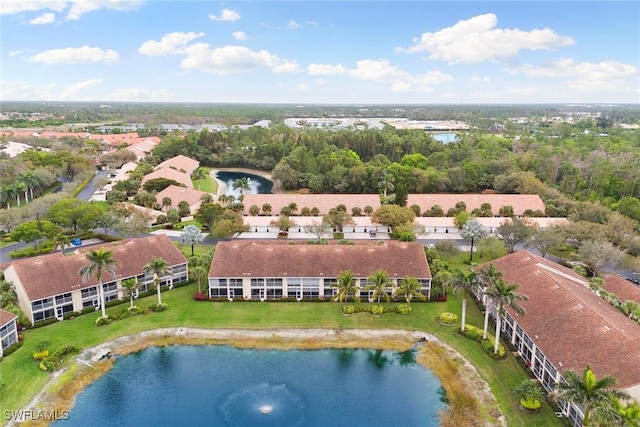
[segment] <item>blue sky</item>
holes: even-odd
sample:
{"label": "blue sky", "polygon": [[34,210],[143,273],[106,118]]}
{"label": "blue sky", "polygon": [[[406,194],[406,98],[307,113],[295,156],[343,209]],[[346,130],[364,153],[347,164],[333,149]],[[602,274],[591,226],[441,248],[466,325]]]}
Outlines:
{"label": "blue sky", "polygon": [[497,2],[357,1],[280,1],[238,2],[135,0],[3,0],[0,9],[1,62],[1,100],[187,102],[386,104],[478,103],[640,103],[640,2],[634,1],[501,1]]}

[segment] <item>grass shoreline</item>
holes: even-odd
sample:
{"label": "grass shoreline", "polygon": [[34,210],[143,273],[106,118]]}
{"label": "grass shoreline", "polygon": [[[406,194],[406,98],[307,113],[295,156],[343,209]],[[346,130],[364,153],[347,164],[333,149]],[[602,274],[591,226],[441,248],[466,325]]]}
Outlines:
{"label": "grass shoreline", "polygon": [[[290,302],[272,303],[250,302],[197,302],[192,299],[197,286],[192,284],[163,293],[163,301],[170,305],[167,311],[129,318],[100,327],[93,326],[100,312],[85,315],[44,327],[25,331],[25,345],[0,363],[0,375],[5,387],[0,403],[1,410],[20,410],[51,380],[51,374],[41,371],[31,355],[34,345],[43,340],[51,341],[52,350],[67,344],[75,345],[83,350],[123,337],[163,328],[196,328],[214,330],[262,330],[323,329],[343,332],[357,329],[386,331],[390,330],[415,331],[426,331],[462,355],[475,369],[483,380],[487,382],[509,426],[527,425],[562,426],[561,422],[555,417],[553,409],[544,404],[540,413],[534,415],[521,413],[518,400],[512,396],[512,388],[528,376],[509,352],[505,360],[493,361],[478,344],[457,333],[456,328],[442,326],[439,322],[439,314],[444,311],[460,312],[460,295],[451,296],[447,302],[437,303],[412,303],[413,312],[409,315],[387,314],[377,317],[364,313],[344,317],[340,312],[341,303]],[[482,313],[471,303],[467,316],[467,323],[482,326]],[[144,307],[156,302],[155,295],[137,300],[137,305]],[[114,314],[125,308],[126,304],[107,309],[107,313]]]}
{"label": "grass shoreline", "polygon": [[[369,348],[379,350],[405,351],[411,349],[422,336],[428,340],[417,348],[416,362],[434,373],[440,380],[450,402],[446,409],[439,414],[442,426],[479,425],[504,425],[494,397],[488,390],[488,386],[475,370],[470,371],[462,356],[430,334],[417,332],[412,334],[407,331],[390,331],[362,330],[335,331],[323,330],[228,330],[220,334],[213,330],[186,330],[181,328],[148,331],[132,336],[125,336],[86,350],[78,357],[84,360],[102,350],[116,346],[111,354],[115,356],[125,356],[152,347],[162,347],[180,345],[219,345],[250,349],[287,350],[315,350],[327,348]],[[92,364],[92,368],[77,362],[50,380],[43,391],[25,406],[25,410],[46,410],[61,414],[74,408],[76,396],[88,386],[110,371],[115,362],[112,357]],[[30,426],[45,426],[50,424],[46,421],[34,421],[26,424]],[[493,408],[490,412],[481,413],[480,408]]]}

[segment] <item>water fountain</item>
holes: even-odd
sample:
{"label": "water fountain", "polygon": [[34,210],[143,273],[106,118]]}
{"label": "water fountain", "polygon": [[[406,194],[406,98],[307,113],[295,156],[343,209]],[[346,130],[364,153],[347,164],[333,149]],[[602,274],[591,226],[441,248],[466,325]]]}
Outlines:
{"label": "water fountain", "polygon": [[305,406],[300,396],[283,384],[274,385],[269,383],[263,383],[238,390],[227,397],[219,407],[225,421],[230,425],[258,425],[288,426],[295,427],[304,425],[305,419],[304,410]]}

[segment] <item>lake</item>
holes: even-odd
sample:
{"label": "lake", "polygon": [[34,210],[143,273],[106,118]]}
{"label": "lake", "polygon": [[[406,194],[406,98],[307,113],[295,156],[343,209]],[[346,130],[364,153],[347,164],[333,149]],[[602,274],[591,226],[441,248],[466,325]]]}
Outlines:
{"label": "lake", "polygon": [[438,141],[444,144],[455,142],[459,136],[455,133],[438,133],[436,134],[429,134],[429,136]]}
{"label": "lake", "polygon": [[113,369],[79,394],[68,419],[55,422],[54,426],[135,426],[152,425],[156,427],[184,425],[241,426],[417,426],[438,427],[437,413],[446,407],[440,400],[440,381],[428,369],[416,364],[413,351],[401,352],[360,349],[291,350],[287,351],[238,349],[226,346],[176,346],[160,348],[154,347],[117,359]]}
{"label": "lake", "polygon": [[271,193],[273,182],[260,176],[241,172],[219,171],[216,175],[217,178],[225,183],[227,187],[226,194],[235,196],[237,198],[240,194],[239,190],[233,190],[233,182],[240,178],[245,177],[249,179],[250,190],[243,192],[246,194],[267,194]]}

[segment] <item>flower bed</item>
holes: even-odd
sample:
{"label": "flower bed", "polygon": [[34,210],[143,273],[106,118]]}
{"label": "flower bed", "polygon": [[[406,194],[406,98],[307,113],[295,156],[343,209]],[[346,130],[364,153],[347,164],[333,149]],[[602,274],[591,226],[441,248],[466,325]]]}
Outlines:
{"label": "flower bed", "polygon": [[439,319],[441,324],[447,326],[451,326],[456,325],[458,321],[458,317],[456,314],[448,312],[444,312],[440,314]]}

